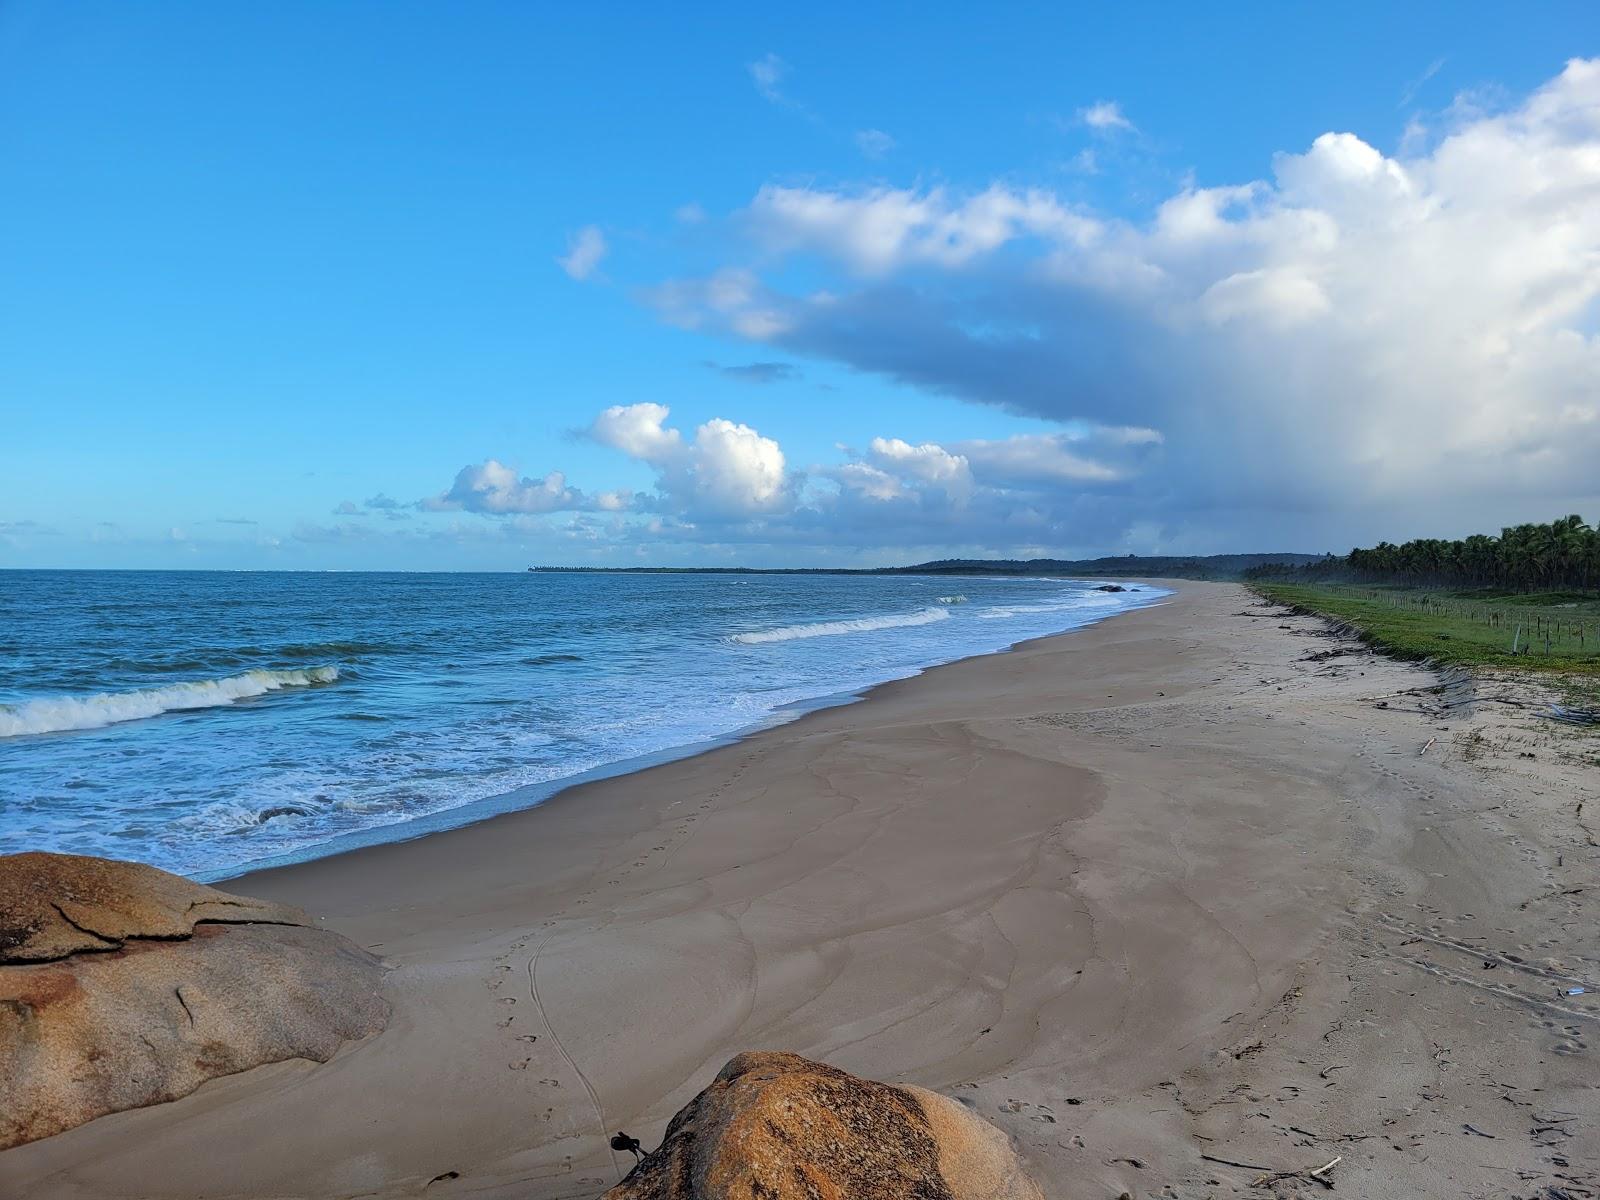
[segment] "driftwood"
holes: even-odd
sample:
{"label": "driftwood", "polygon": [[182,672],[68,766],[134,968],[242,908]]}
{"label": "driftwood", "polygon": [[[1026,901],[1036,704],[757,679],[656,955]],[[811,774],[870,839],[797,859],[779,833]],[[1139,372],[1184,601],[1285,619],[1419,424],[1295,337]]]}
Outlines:
{"label": "driftwood", "polygon": [[1271,1170],[1258,1164],[1249,1164],[1202,1153],[1199,1157],[1206,1161],[1248,1170]]}
{"label": "driftwood", "polygon": [[1270,1172],[1252,1181],[1251,1187],[1262,1187],[1286,1179],[1305,1179],[1314,1181],[1329,1189],[1333,1188],[1333,1182],[1325,1175],[1342,1160],[1342,1156],[1338,1156],[1318,1168]]}

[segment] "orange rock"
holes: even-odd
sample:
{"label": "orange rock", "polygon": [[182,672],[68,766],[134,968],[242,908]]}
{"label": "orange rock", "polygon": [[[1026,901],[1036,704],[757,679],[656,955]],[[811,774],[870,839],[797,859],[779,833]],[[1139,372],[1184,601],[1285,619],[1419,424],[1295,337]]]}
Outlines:
{"label": "orange rock", "polygon": [[32,852],[0,857],[0,964],[51,961],[76,952],[113,949],[129,938],[186,938],[197,923],[209,921],[310,925],[308,917],[295,908],[234,896],[143,864],[80,856]]}
{"label": "orange rock", "polygon": [[107,1113],[178,1098],[211,1078],[292,1057],[327,1061],[342,1042],[380,1031],[388,1017],[379,960],[332,931],[307,927],[310,920],[294,909],[230,895],[145,866],[98,859],[33,853],[0,857],[0,1097],[0,1149],[51,1135]]}
{"label": "orange rock", "polygon": [[866,1080],[788,1052],[751,1052],[738,1055],[670,1122],[662,1145],[607,1194],[605,1200],[915,1200],[1042,1200],[1005,1135],[955,1102],[925,1089],[896,1087]]}

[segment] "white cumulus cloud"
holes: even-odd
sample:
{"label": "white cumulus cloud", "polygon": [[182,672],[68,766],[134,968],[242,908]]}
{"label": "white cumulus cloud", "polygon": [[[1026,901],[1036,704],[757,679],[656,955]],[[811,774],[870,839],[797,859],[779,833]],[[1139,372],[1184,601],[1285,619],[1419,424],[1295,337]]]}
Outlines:
{"label": "white cumulus cloud", "polygon": [[[1179,190],[1140,222],[1089,211],[1051,189],[998,182],[976,190],[763,186],[741,215],[755,258],[732,246],[723,272],[662,286],[650,298],[675,322],[1073,427],[1139,427],[1162,435],[1160,481],[1094,504],[1106,535],[1163,517],[1215,532],[1226,542],[1353,538],[1433,531],[1444,513],[1455,531],[1579,508],[1600,495],[1600,202],[1600,60],[1577,60],[1521,102],[1494,110],[1458,104],[1438,129],[1389,154],[1353,132],[1329,131],[1300,152],[1278,154],[1265,178]],[[1123,475],[1128,464],[1071,441],[947,449],[966,458],[976,480],[1005,459],[1058,479]],[[1121,128],[1121,109],[1096,105],[1079,115],[1100,130]],[[809,291],[786,290],[778,281],[805,277]]]}
{"label": "white cumulus cloud", "polygon": [[656,465],[676,461],[683,452],[682,438],[677,430],[663,428],[670,411],[665,405],[645,402],[624,406],[612,406],[601,413],[591,425],[590,434],[596,441],[621,451],[628,456]]}
{"label": "white cumulus cloud", "polygon": [[[562,471],[531,479],[494,458],[462,469],[450,489],[416,505],[425,511],[466,511],[493,519],[506,536],[578,538],[599,552],[634,546],[761,546],[830,554],[888,547],[961,547],[1031,553],[1047,543],[1067,544],[1088,493],[1117,487],[1137,475],[1140,456],[1161,443],[1159,433],[1136,427],[1077,427],[1056,433],[942,444],[887,435],[872,438],[863,450],[837,445],[845,461],[792,468],[780,443],[741,421],[715,416],[688,433],[671,426],[668,406],[646,402],[611,407],[598,414],[585,432],[589,438],[653,469],[655,488],[644,492],[616,489],[589,494],[569,485]],[[451,536],[487,536],[459,523]],[[353,537],[352,526],[343,526],[338,536]],[[407,536],[436,536],[436,528]]]}
{"label": "white cumulus cloud", "polygon": [[869,458],[878,467],[941,489],[950,498],[958,502],[965,500],[972,490],[973,478],[970,462],[963,455],[953,454],[941,446],[930,442],[914,446],[899,438],[875,437],[869,444]]}
{"label": "white cumulus cloud", "polygon": [[785,507],[790,498],[783,453],[777,441],[763,436],[747,425],[716,417],[700,425],[691,441],[664,424],[671,411],[664,405],[646,402],[606,409],[589,428],[591,437],[657,469],[659,489],[668,502],[683,510],[727,517],[767,512]]}

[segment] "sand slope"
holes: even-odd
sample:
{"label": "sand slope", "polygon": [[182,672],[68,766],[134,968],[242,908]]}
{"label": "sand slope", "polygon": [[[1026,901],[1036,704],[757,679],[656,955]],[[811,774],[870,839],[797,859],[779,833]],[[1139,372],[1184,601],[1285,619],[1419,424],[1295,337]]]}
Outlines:
{"label": "sand slope", "polygon": [[1599,771],[1545,749],[1523,760],[1509,709],[1439,721],[1401,693],[1436,682],[1425,673],[1359,652],[1314,662],[1306,654],[1337,647],[1313,620],[1273,615],[1235,586],[1182,584],[1174,601],[1000,656],[966,660],[703,756],[569,791],[539,809],[437,836],[229,882],[228,889],[299,905],[393,962],[391,1028],[324,1065],[282,1064],[211,1083],[177,1103],[116,1116],[0,1156],[0,1195],[38,1197],[595,1196],[622,1174],[603,1137],[623,1128],[653,1145],[667,1119],[741,1048],[788,1048],[870,1078],[918,1084],[958,1097],[1016,1136],[1051,1196],[1210,1195],[1246,1187],[1259,1172],[1202,1160],[1201,1154],[1283,1170],[1317,1166],[1340,1154],[1339,1190],[1362,1196],[1526,1195],[1596,1175],[1600,1075],[1591,1052],[1600,997],[1560,997],[1564,980],[1600,984],[1600,940],[1590,900],[1600,854],[1575,807],[1587,795],[1600,822]]}

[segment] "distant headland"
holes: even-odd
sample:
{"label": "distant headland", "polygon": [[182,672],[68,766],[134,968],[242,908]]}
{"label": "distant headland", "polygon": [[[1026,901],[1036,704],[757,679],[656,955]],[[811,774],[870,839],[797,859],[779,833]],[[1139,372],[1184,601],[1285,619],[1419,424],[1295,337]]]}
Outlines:
{"label": "distant headland", "polygon": [[1036,576],[1041,575],[1106,576],[1140,576],[1211,580],[1237,580],[1248,571],[1268,565],[1299,566],[1318,562],[1329,556],[1299,553],[1243,553],[1202,556],[1111,556],[1081,560],[1045,559],[940,559],[907,566],[868,568],[650,567],[530,566],[528,572],[657,574],[880,575]]}

